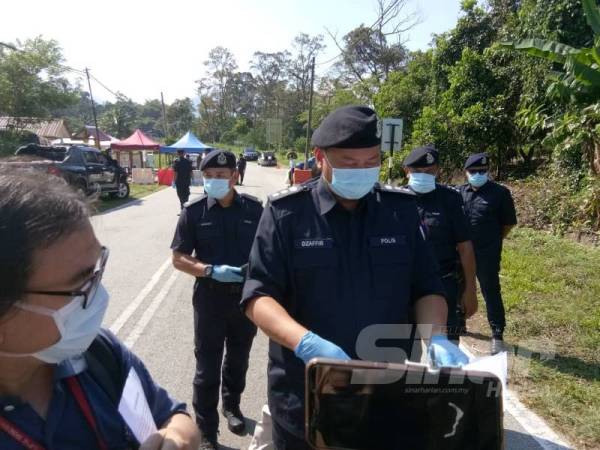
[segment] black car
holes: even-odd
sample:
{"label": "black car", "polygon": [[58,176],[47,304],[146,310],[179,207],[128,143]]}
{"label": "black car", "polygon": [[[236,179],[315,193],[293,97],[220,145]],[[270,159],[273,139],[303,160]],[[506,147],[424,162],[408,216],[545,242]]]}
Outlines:
{"label": "black car", "polygon": [[126,173],[115,160],[95,148],[83,145],[75,145],[67,147],[57,146],[43,146],[35,144],[29,144],[18,149],[14,155],[22,157],[30,156],[31,159],[20,158],[16,161],[4,163],[21,167],[26,166],[45,171],[64,178],[70,184],[88,194],[107,194],[115,198],[128,198],[130,191]]}
{"label": "black car", "polygon": [[259,153],[253,148],[248,147],[250,148],[245,148],[242,153],[245,159],[249,161],[254,161],[258,160],[259,157]]}

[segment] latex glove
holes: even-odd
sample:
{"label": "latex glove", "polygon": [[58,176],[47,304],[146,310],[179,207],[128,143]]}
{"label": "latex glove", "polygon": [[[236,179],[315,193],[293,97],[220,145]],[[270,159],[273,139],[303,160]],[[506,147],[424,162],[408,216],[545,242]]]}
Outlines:
{"label": "latex glove", "polygon": [[171,185],[172,188],[176,188],[176,185],[174,181],[173,181]]}
{"label": "latex glove", "polygon": [[302,359],[305,364],[314,358],[319,357],[343,360],[350,360],[351,358],[338,346],[329,341],[323,339],[309,330],[302,338],[294,351],[295,355],[299,358]]}
{"label": "latex glove", "polygon": [[459,367],[469,362],[468,357],[460,350],[458,346],[450,342],[445,335],[433,335],[428,348],[429,359],[434,367]]}
{"label": "latex glove", "polygon": [[240,267],[235,267],[227,265],[218,265],[213,267],[213,271],[211,277],[217,281],[227,283],[242,283],[244,280],[241,269]]}

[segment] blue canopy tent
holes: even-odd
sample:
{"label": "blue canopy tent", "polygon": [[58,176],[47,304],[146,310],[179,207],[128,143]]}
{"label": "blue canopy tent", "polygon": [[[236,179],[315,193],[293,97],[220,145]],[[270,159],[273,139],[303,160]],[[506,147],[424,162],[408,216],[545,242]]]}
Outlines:
{"label": "blue canopy tent", "polygon": [[192,132],[188,131],[186,134],[175,143],[169,146],[160,146],[160,153],[173,154],[179,150],[183,150],[188,153],[195,153],[197,154],[206,153],[214,149],[214,147],[211,147],[201,142]]}

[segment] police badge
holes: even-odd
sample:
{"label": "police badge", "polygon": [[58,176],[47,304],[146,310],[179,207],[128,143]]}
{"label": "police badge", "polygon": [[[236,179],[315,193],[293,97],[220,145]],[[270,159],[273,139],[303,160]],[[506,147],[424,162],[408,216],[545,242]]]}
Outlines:
{"label": "police badge", "polygon": [[482,165],[486,165],[487,163],[487,159],[484,155],[484,157],[482,157],[481,162]]}
{"label": "police badge", "polygon": [[218,155],[217,159],[217,163],[220,165],[226,165],[227,163],[227,159],[225,154],[223,153],[222,153]]}
{"label": "police badge", "polygon": [[429,164],[433,164],[435,160],[434,161],[434,157],[431,153],[427,153],[426,158],[426,163]]}
{"label": "police badge", "polygon": [[382,130],[383,124],[382,120],[378,120],[377,123],[376,132],[376,136],[379,140],[382,136]]}

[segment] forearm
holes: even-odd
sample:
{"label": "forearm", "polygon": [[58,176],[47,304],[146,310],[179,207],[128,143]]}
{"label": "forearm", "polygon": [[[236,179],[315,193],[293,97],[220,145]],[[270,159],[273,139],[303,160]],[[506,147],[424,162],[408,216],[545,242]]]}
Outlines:
{"label": "forearm", "polygon": [[204,275],[207,264],[206,264],[191,256],[184,253],[173,251],[172,261],[173,265],[176,269],[195,277],[204,277]]}
{"label": "forearm", "polygon": [[436,295],[428,295],[423,297],[422,297],[416,302],[415,311],[416,320],[417,324],[432,324],[432,334],[445,334],[447,319],[447,305],[445,300],[442,296]]}
{"label": "forearm", "polygon": [[165,432],[164,437],[165,440],[170,439],[180,444],[181,448],[197,449],[200,442],[200,437],[198,428],[192,419],[188,415],[179,413],[172,416],[160,429]]}
{"label": "forearm", "polygon": [[471,241],[466,241],[457,244],[457,249],[459,256],[462,268],[464,279],[465,285],[465,289],[471,289],[475,288],[476,274],[476,265],[474,251],[473,246]]}
{"label": "forearm", "polygon": [[274,341],[293,351],[298,345],[303,336],[309,331],[293,319],[281,305],[276,300],[271,297],[257,297],[250,302],[246,309],[246,316],[253,322]]}

